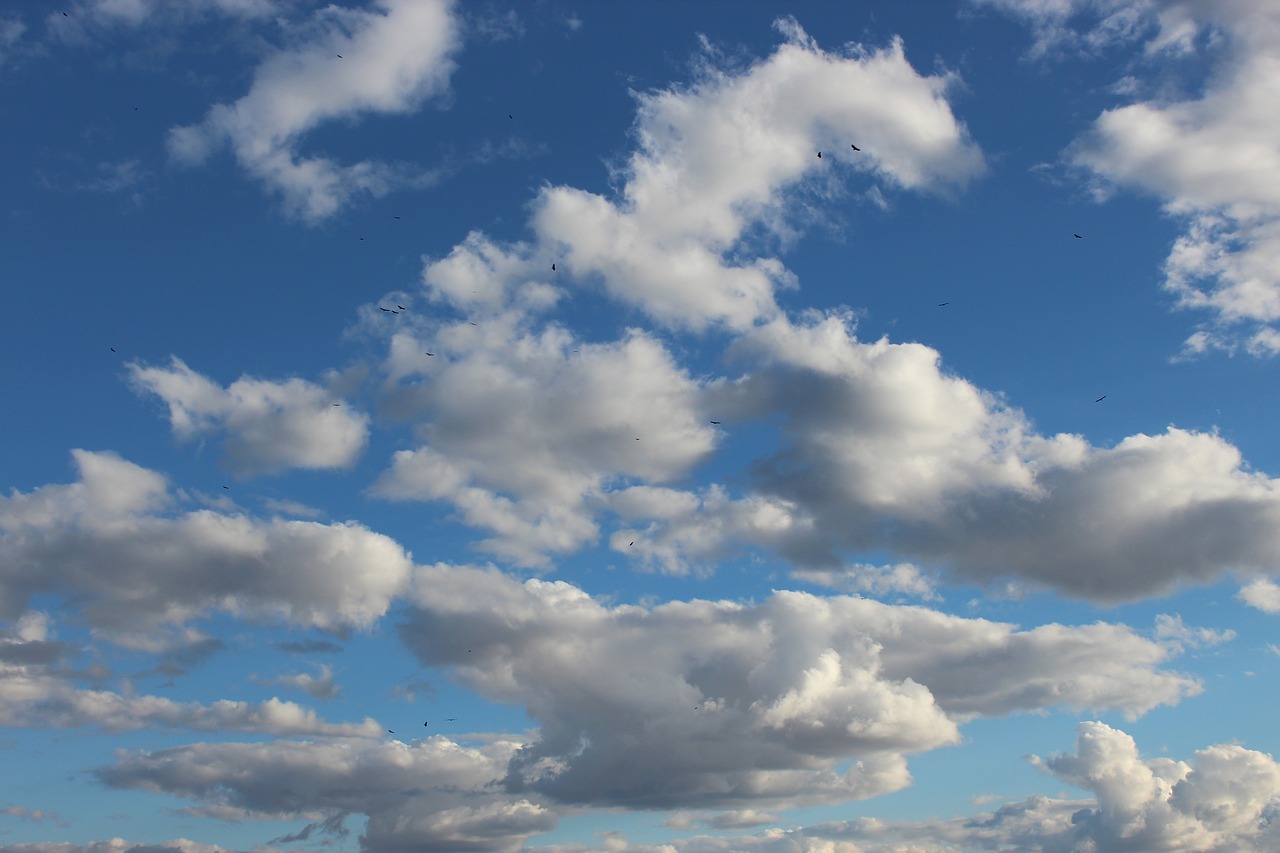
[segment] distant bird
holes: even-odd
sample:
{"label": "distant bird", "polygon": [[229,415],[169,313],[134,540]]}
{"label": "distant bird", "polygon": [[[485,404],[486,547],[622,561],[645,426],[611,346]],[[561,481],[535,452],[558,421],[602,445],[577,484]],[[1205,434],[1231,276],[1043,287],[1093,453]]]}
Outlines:
{"label": "distant bird", "polygon": [[476,326],[478,326],[478,324],[474,322],[469,322],[469,325]]}
{"label": "distant bird", "polygon": [[343,58],[341,54],[336,54],[337,58]]}
{"label": "distant bird", "polygon": [[341,403],[333,403],[332,406],[335,407],[340,407],[341,405]]}
{"label": "distant bird", "polygon": [[944,302],[942,303],[938,303],[938,307],[944,307],[950,304],[948,303],[950,302]]}
{"label": "distant bird", "polygon": [[855,151],[855,152],[859,152],[862,150],[855,145],[851,144],[851,149]]}
{"label": "distant bird", "polygon": [[391,313],[399,315],[401,312],[400,310],[391,310],[390,314]]}
{"label": "distant bird", "polygon": [[1077,239],[1083,239],[1082,235],[1075,233],[1073,236]]}
{"label": "distant bird", "polygon": [[720,425],[721,423],[720,421],[712,420],[709,422],[714,425]]}
{"label": "distant bird", "polygon": [[513,115],[512,114],[508,114],[508,118],[511,119],[513,119]]}
{"label": "distant bird", "polygon": [[380,306],[379,305],[379,309],[385,312],[390,312],[393,310]]}
{"label": "distant bird", "polygon": [[401,218],[401,216],[394,216],[392,217],[396,220],[400,220]]}
{"label": "distant bird", "polygon": [[359,239],[360,241],[364,241],[366,239],[362,236],[360,236]]}
{"label": "distant bird", "polygon": [[634,439],[638,441],[641,439],[638,437],[637,437]]}
{"label": "distant bird", "polygon": [[434,354],[429,352],[425,352],[425,355],[434,357]]}
{"label": "distant bird", "polygon": [[634,545],[634,541],[630,541],[632,542],[629,542],[629,547],[633,546]]}
{"label": "distant bird", "polygon": [[226,485],[222,485],[222,488],[225,490],[229,490],[229,487]]}
{"label": "distant bird", "polygon": [[404,307],[406,306],[398,305],[397,304],[397,308],[403,311],[404,310],[408,310]]}
{"label": "distant bird", "polygon": [[111,352],[115,352],[117,351],[116,348],[112,347],[110,348]]}
{"label": "distant bird", "polygon": [[388,733],[392,733],[393,734],[395,733],[394,730],[387,729]]}
{"label": "distant bird", "polygon": [[455,721],[458,719],[456,718],[445,718],[447,722],[448,721]]}
{"label": "distant bird", "polygon": [[429,721],[424,721],[423,726],[426,727],[429,725]]}
{"label": "distant bird", "polygon": [[551,266],[552,271],[556,271],[556,265],[554,262]]}
{"label": "distant bird", "polygon": [[820,159],[822,158],[822,153],[823,152],[819,151],[817,153],[817,158]]}
{"label": "distant bird", "polygon": [[1102,396],[1098,398],[1093,402],[1099,402],[1104,399],[1105,399],[1107,395],[1102,395]]}

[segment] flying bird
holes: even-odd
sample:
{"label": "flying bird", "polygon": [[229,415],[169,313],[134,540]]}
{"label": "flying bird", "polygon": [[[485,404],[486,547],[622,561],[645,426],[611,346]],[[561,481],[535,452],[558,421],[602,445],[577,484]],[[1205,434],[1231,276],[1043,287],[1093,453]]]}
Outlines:
{"label": "flying bird", "polygon": [[434,354],[429,352],[425,352],[425,355],[434,357]]}
{"label": "flying bird", "polygon": [[944,302],[942,303],[938,303],[938,307],[944,307],[950,304],[948,303],[950,302]]}
{"label": "flying bird", "polygon": [[401,218],[401,216],[394,216],[392,217],[396,220],[400,220]]}
{"label": "flying bird", "polygon": [[332,406],[335,407],[340,407],[341,405],[341,403],[333,403]]}
{"label": "flying bird", "polygon": [[1083,239],[1082,235],[1075,233],[1073,236],[1077,239]]}
{"label": "flying bird", "polygon": [[336,54],[337,58],[343,58],[341,54]]}
{"label": "flying bird", "polygon": [[1107,395],[1102,395],[1102,396],[1098,398],[1093,402],[1099,402],[1104,399],[1105,399]]}
{"label": "flying bird", "polygon": [[229,490],[229,488],[226,484],[222,485],[222,488],[226,490]]}
{"label": "flying bird", "polygon": [[379,305],[379,309],[385,312],[390,312],[393,310],[380,306]]}
{"label": "flying bird", "polygon": [[393,734],[395,733],[394,730],[387,729],[388,733],[392,733]]}
{"label": "flying bird", "polygon": [[423,725],[425,727],[429,725],[429,721],[424,721]]}
{"label": "flying bird", "polygon": [[397,308],[403,311],[403,310],[407,310],[404,306],[400,305],[397,305]]}
{"label": "flying bird", "polygon": [[855,145],[851,144],[851,149],[855,151],[855,152],[859,152],[862,150]]}
{"label": "flying bird", "polygon": [[712,420],[709,422],[714,425],[720,425],[721,423],[720,421]]}
{"label": "flying bird", "polygon": [[554,262],[551,266],[552,271],[556,271],[556,265]]}
{"label": "flying bird", "polygon": [[823,152],[819,151],[817,153],[817,158],[820,159],[822,158],[822,153]]}
{"label": "flying bird", "polygon": [[109,349],[113,352],[115,352],[117,351],[116,348],[112,347]]}
{"label": "flying bird", "polygon": [[629,543],[629,547],[630,547],[634,545],[634,541],[632,541]]}
{"label": "flying bird", "polygon": [[478,324],[474,322],[469,322],[469,325],[476,326],[478,326]]}
{"label": "flying bird", "polygon": [[513,115],[512,114],[508,114],[508,118],[511,119],[513,119]]}
{"label": "flying bird", "polygon": [[445,718],[447,722],[448,721],[455,721],[458,719],[456,718]]}

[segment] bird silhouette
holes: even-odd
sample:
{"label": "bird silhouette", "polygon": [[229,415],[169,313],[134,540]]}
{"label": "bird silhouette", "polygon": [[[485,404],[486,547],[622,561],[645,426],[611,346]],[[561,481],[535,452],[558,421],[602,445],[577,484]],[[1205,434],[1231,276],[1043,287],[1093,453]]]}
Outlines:
{"label": "bird silhouette", "polygon": [[397,304],[397,308],[403,311],[404,310],[408,310],[404,307],[406,306],[398,305]]}
{"label": "bird silhouette", "polygon": [[817,153],[817,158],[820,159],[822,158],[822,153],[823,152],[819,151]]}
{"label": "bird silhouette", "polygon": [[343,58],[341,54],[336,54],[337,58]]}
{"label": "bird silhouette", "polygon": [[1083,239],[1082,235],[1075,233],[1073,236],[1077,239]]}
{"label": "bird silhouette", "polygon": [[115,352],[117,351],[116,348],[112,347],[110,348],[111,352]]}
{"label": "bird silhouette", "polygon": [[1093,402],[1099,402],[1104,399],[1105,399],[1107,395],[1102,395],[1102,396],[1098,398]]}
{"label": "bird silhouette", "polygon": [[714,425],[720,425],[721,423],[720,421],[712,420],[709,422]]}
{"label": "bird silhouette", "polygon": [[938,307],[944,307],[950,304],[948,303],[950,302],[944,302],[942,303],[938,303]]}
{"label": "bird silhouette", "polygon": [[862,150],[855,145],[851,144],[851,149],[855,151],[855,152],[859,152]]}
{"label": "bird silhouette", "polygon": [[384,308],[386,307],[379,306],[379,310],[386,312],[391,312],[392,309]]}
{"label": "bird silhouette", "polygon": [[425,352],[425,355],[434,357],[434,354],[429,352]]}
{"label": "bird silhouette", "polygon": [[424,721],[423,726],[426,727],[429,725],[429,721]]}
{"label": "bird silhouette", "polygon": [[393,734],[395,733],[394,730],[387,729],[388,733],[392,733]]}
{"label": "bird silhouette", "polygon": [[513,119],[513,115],[512,114],[508,114],[508,118],[511,119]]}
{"label": "bird silhouette", "polygon": [[222,488],[225,490],[229,490],[229,487],[226,485],[222,485]]}
{"label": "bird silhouette", "polygon": [[630,541],[632,542],[629,542],[629,547],[633,546],[634,545],[634,541]]}
{"label": "bird silhouette", "polygon": [[556,271],[556,265],[554,262],[551,266],[552,271]]}

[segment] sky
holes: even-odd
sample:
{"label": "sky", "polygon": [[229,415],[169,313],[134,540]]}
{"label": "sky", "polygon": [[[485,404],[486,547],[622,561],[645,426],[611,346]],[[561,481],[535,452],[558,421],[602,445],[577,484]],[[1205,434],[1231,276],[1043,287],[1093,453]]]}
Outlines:
{"label": "sky", "polygon": [[1,421],[0,506],[0,853],[539,851],[543,853],[1080,853],[1280,850],[1280,634],[1280,393],[1280,7],[1272,0],[975,0],[643,3],[230,0],[0,2]]}

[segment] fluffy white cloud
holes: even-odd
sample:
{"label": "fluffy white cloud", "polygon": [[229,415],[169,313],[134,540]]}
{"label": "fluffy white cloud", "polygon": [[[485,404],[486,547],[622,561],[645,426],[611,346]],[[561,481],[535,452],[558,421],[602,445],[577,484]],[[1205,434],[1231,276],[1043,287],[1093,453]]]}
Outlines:
{"label": "fluffy white cloud", "polygon": [[[1033,630],[856,598],[822,598],[797,592],[777,592],[759,604],[678,600],[650,608],[604,606],[569,584],[530,580],[523,584],[494,571],[438,566],[421,569],[411,597],[417,607],[401,630],[404,641],[426,664],[455,667],[455,678],[494,700],[523,704],[541,726],[538,739],[514,754],[506,780],[509,789],[574,802],[684,808],[842,800],[884,793],[908,784],[905,755],[956,741],[958,723],[972,717],[1061,706],[1116,708],[1133,715],[1200,689],[1191,679],[1159,669],[1170,649],[1116,625],[1044,626]],[[837,764],[855,760],[847,774],[836,773]]]}
{"label": "fluffy white cloud", "polygon": [[408,580],[411,563],[403,549],[390,539],[353,523],[326,524],[278,519],[264,520],[209,510],[179,511],[163,476],[110,454],[77,450],[72,453],[80,475],[78,483],[46,486],[0,499],[0,617],[17,618],[32,595],[54,593],[76,603],[79,618],[120,644],[155,649],[172,642],[175,628],[212,610],[323,628],[366,627],[383,614]]}
{"label": "fluffy white cloud", "polygon": [[171,425],[178,438],[187,439],[212,433],[226,432],[225,450],[230,468],[241,475],[273,473],[290,468],[327,469],[352,465],[367,442],[369,417],[334,402],[333,395],[321,386],[297,378],[278,382],[241,377],[225,389],[175,357],[167,368],[129,364],[130,381],[138,391],[156,394],[167,403]]}
{"label": "fluffy white cloud", "polygon": [[563,246],[562,267],[577,276],[599,279],[611,297],[640,307],[661,323],[698,330],[715,323],[739,330],[777,314],[773,289],[793,282],[777,259],[740,256],[739,245],[748,229],[760,225],[785,232],[784,196],[805,184],[830,186],[858,170],[891,185],[919,191],[961,186],[983,169],[982,158],[945,101],[950,76],[921,76],[907,62],[900,41],[876,51],[825,52],[789,18],[777,24],[787,40],[773,55],[741,72],[724,72],[706,60],[699,81],[688,87],[640,94],[635,135],[640,146],[621,173],[625,180],[618,202],[572,187],[547,187],[535,204],[533,226],[544,243]]}
{"label": "fluffy white cloud", "polygon": [[339,695],[340,689],[335,682],[331,667],[327,665],[320,665],[318,674],[300,673],[270,677],[253,677],[254,681],[258,683],[293,687],[302,690],[313,697],[319,699],[333,699]]}
{"label": "fluffy white cloud", "polygon": [[156,843],[142,843],[130,842],[118,837],[107,840],[78,844],[67,842],[40,842],[0,845],[0,853],[233,853],[226,848],[185,839],[177,839]]}
{"label": "fluffy white cloud", "polygon": [[1216,435],[1169,428],[1162,435],[1131,435],[1112,447],[1095,447],[1076,435],[1041,436],[1022,413],[961,378],[945,373],[938,352],[924,345],[858,341],[846,317],[827,317],[795,322],[779,319],[749,332],[735,343],[734,352],[747,363],[743,377],[708,384],[704,404],[732,423],[780,418],[781,448],[753,467],[755,492],[736,500],[712,489],[699,496],[670,494],[658,501],[618,496],[617,509],[629,521],[649,519],[643,554],[676,566],[742,541],[776,549],[801,567],[831,569],[841,564],[841,550],[885,548],[983,580],[1013,576],[1098,601],[1130,600],[1168,591],[1179,584],[1213,581],[1229,571],[1263,574],[1280,567],[1280,482],[1246,468],[1237,449]]}
{"label": "fluffy white cloud", "polygon": [[533,334],[522,329],[513,315],[490,318],[503,332],[464,323],[418,332],[437,336],[431,345],[402,334],[392,343],[391,367],[408,362],[398,351],[436,354],[416,356],[421,379],[402,382],[387,394],[387,410],[417,419],[422,446],[397,453],[392,465],[375,486],[374,493],[394,499],[447,500],[459,508],[466,523],[495,532],[480,546],[518,564],[546,565],[545,554],[570,552],[597,535],[593,504],[607,485],[627,477],[662,482],[681,476],[712,449],[715,432],[698,413],[698,386],[654,337],[634,330],[617,343],[581,344],[555,326]]}
{"label": "fluffy white cloud", "polygon": [[300,33],[297,46],[277,51],[257,68],[250,91],[236,103],[214,105],[200,124],[172,128],[169,134],[169,150],[175,161],[197,164],[228,143],[241,166],[281,195],[288,212],[314,222],[333,214],[358,192],[382,195],[401,186],[420,185],[431,178],[420,170],[368,160],[345,166],[323,156],[304,156],[297,151],[304,134],[327,121],[355,118],[367,113],[398,114],[415,112],[426,100],[445,93],[454,65],[451,57],[459,45],[457,26],[447,0],[381,0],[371,11],[329,5],[316,12],[313,22]]}
{"label": "fluffy white cloud", "polygon": [[1263,578],[1259,578],[1244,586],[1237,595],[1238,599],[1251,606],[1268,613],[1280,613],[1280,586],[1273,581]]}
{"label": "fluffy white cloud", "polygon": [[995,850],[1023,853],[1130,853],[1141,850],[1165,853],[1241,853],[1275,849],[1280,837],[1275,815],[1280,806],[1280,766],[1268,755],[1232,744],[1216,745],[1197,752],[1193,762],[1141,758],[1132,737],[1097,721],[1080,724],[1076,752],[1037,761],[1062,781],[1093,791],[1093,800],[1064,800],[1038,796],[1007,804],[994,811],[969,817],[920,821],[887,821],[871,818],[820,824],[790,830],[772,829],[753,836],[699,836],[658,846],[632,845],[617,837],[599,846],[554,846],[535,848],[543,853],[872,853],[958,853],[962,851]]}
{"label": "fluffy white cloud", "polygon": [[554,828],[556,816],[538,802],[495,792],[492,785],[519,744],[499,740],[471,749],[437,736],[413,742],[298,742],[197,744],[173,749],[127,755],[97,773],[107,785],[158,791],[199,801],[193,812],[229,819],[320,820],[362,813],[369,818],[360,842],[367,851],[504,851],[518,849],[527,836]]}
{"label": "fluffy white cloud", "polygon": [[[1268,0],[1225,0],[1211,3],[1182,0],[1053,0],[980,0],[1026,19],[1036,31],[1040,52],[1068,44],[1098,47],[1143,40],[1153,78],[1178,55],[1204,53],[1216,66],[1203,89],[1190,96],[1160,94],[1103,112],[1068,152],[1070,159],[1109,184],[1137,188],[1163,200],[1167,213],[1185,221],[1185,232],[1177,239],[1165,265],[1166,285],[1182,306],[1211,312],[1215,321],[1187,339],[1187,354],[1242,347],[1255,356],[1280,353],[1280,272],[1280,154],[1273,142],[1280,133],[1280,118],[1272,106],[1280,96],[1280,8]],[[1125,89],[1140,97],[1146,88],[1132,80]]]}

